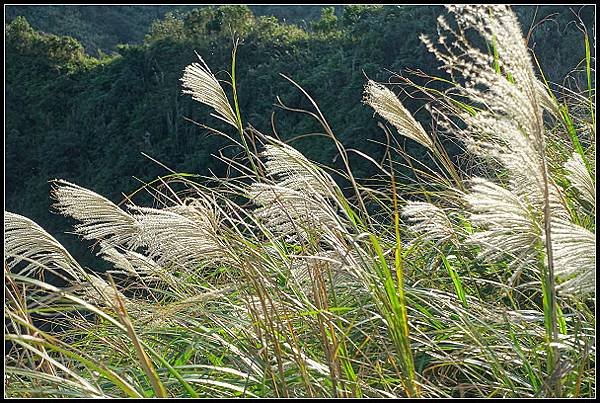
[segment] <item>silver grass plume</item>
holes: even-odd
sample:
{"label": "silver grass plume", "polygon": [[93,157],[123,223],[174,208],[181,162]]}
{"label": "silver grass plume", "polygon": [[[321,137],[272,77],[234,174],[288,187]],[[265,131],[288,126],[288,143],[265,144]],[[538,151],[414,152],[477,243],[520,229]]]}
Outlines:
{"label": "silver grass plume", "polygon": [[[490,43],[495,43],[498,55],[496,61],[489,55],[474,47],[463,37],[455,33],[458,39],[449,45],[445,36],[441,36],[439,42],[447,51],[441,51],[425,38],[423,40],[431,51],[444,63],[450,72],[458,72],[464,79],[464,85],[459,85],[458,89],[475,104],[484,106],[473,115],[466,112],[458,113],[468,126],[459,132],[471,150],[480,156],[490,158],[499,162],[509,170],[516,191],[542,194],[544,149],[543,138],[543,124],[539,96],[539,82],[534,74],[530,57],[523,41],[515,39],[521,37],[521,31],[515,16],[508,7],[468,6],[458,5],[448,7],[454,14],[461,33],[473,27]],[[454,33],[446,21],[441,17],[437,20],[443,30]],[[502,72],[497,73],[494,62]],[[537,186],[531,186],[532,180]]]}
{"label": "silver grass plume", "polygon": [[595,268],[594,270],[582,271],[578,273],[578,275],[558,285],[557,289],[561,295],[571,295],[575,296],[591,294],[595,292],[595,280],[596,282],[595,273]]}
{"label": "silver grass plume", "polygon": [[81,283],[84,287],[80,292],[83,294],[84,298],[98,306],[108,306],[106,307],[114,308],[118,306],[118,299],[122,300],[128,308],[134,306],[127,297],[110,285],[100,277],[93,274],[87,275],[87,281]]}
{"label": "silver grass plume", "polygon": [[573,187],[579,191],[581,198],[591,204],[595,208],[595,184],[593,179],[588,171],[586,166],[580,154],[575,152],[574,151],[571,157],[564,165],[565,170],[568,172],[567,177]]}
{"label": "silver grass plume", "polygon": [[165,269],[148,256],[129,250],[117,250],[116,248],[101,242],[99,255],[107,261],[113,264],[113,269],[107,272],[112,274],[116,273],[128,275],[129,277],[141,278],[145,281],[153,281],[163,283],[167,285],[171,288],[176,288],[180,284],[180,280]]}
{"label": "silver grass plume", "polygon": [[538,96],[539,101],[542,108],[550,113],[555,117],[560,117],[560,111],[556,103],[552,97],[549,93],[550,90],[539,80],[536,80]]}
{"label": "silver grass plume", "polygon": [[533,216],[528,204],[523,199],[513,192],[483,178],[472,178],[471,183],[471,192],[464,197],[472,213],[469,218],[472,224],[481,229],[468,237],[468,242],[482,246],[481,256],[486,259],[494,260],[502,258],[509,252],[514,258],[513,264],[534,264],[538,258],[538,253],[534,247],[542,235],[543,229],[539,220],[540,216]]}
{"label": "silver grass plume", "polygon": [[407,109],[402,104],[393,92],[387,88],[370,80],[369,80],[365,87],[364,94],[364,102],[370,106],[381,116],[394,125],[400,134],[413,140],[423,145],[431,150],[433,149],[433,143],[430,137]]}
{"label": "silver grass plume", "polygon": [[437,244],[456,239],[457,235],[454,230],[452,224],[444,210],[431,203],[424,202],[408,201],[402,210],[402,216],[411,224],[411,228],[415,233],[419,235],[419,240],[426,240],[434,242]]}
{"label": "silver grass plume", "polygon": [[103,240],[114,245],[132,246],[136,244],[139,230],[138,224],[135,218],[104,197],[92,191],[63,180],[57,180],[51,193],[56,202],[54,206],[63,215],[71,217],[81,222],[73,226],[76,232],[84,238],[91,240]]}
{"label": "silver grass plume", "polygon": [[293,256],[290,266],[291,280],[307,293],[311,292],[312,284],[312,278],[319,274],[328,284],[329,280],[328,271],[331,271],[331,280],[334,282],[330,286],[336,287],[355,282],[356,278],[354,271],[341,257],[338,251],[321,251],[315,255],[305,256]]}
{"label": "silver grass plume", "polygon": [[70,276],[72,281],[78,281],[84,274],[84,270],[60,243],[35,222],[26,217],[13,213],[5,211],[4,222],[5,239],[4,244],[6,257],[5,261],[10,270],[22,262],[27,265],[19,272],[23,275],[28,275],[33,272],[40,271],[44,269],[57,270],[62,270]]}
{"label": "silver grass plume", "polygon": [[202,58],[197,55],[201,63],[193,63],[185,67],[183,77],[179,80],[183,82],[184,89],[182,93],[191,95],[193,99],[213,108],[216,114],[210,114],[232,125],[237,129],[238,125],[236,116],[221,86],[218,81]]}
{"label": "silver grass plume", "polygon": [[595,234],[587,229],[568,221],[557,219],[552,221],[553,247],[553,253],[556,263],[555,272],[558,278],[564,280],[558,287],[559,292],[563,294],[581,295],[593,293],[595,289],[595,278],[596,264],[595,260],[596,242]]}
{"label": "silver grass plume", "polygon": [[[111,246],[101,241],[100,246],[100,252],[96,254],[112,264],[113,269],[110,273],[116,273],[118,272],[132,276],[140,276],[138,269],[139,266],[147,264],[145,261],[150,258],[140,254],[136,254],[143,259],[134,259],[136,258],[128,253],[132,251],[122,251],[124,252],[117,251],[116,247]],[[131,260],[137,260],[136,264]]]}
{"label": "silver grass plume", "polygon": [[[218,289],[210,289],[199,294],[196,289],[194,295],[179,298],[176,300],[165,305],[153,306],[154,312],[144,318],[146,325],[154,327],[159,326],[163,326],[167,324],[172,325],[178,325],[182,326],[191,319],[195,319],[199,316],[206,313],[206,304],[221,299],[235,288],[232,286]],[[180,314],[186,312],[185,316]]]}
{"label": "silver grass plume", "polygon": [[249,198],[259,207],[255,212],[256,216],[263,220],[267,228],[276,234],[291,240],[308,239],[311,233],[331,239],[335,237],[332,232],[346,233],[346,220],[337,213],[342,210],[336,203],[339,190],[331,177],[322,171],[295,149],[272,138],[272,144],[266,146],[265,151],[261,154],[266,160],[265,164],[267,175],[275,180],[276,184],[256,183],[252,184],[248,190]]}
{"label": "silver grass plume", "polygon": [[299,240],[298,235],[303,240],[309,239],[311,234],[316,235],[328,234],[333,230],[345,233],[345,226],[331,205],[321,196],[316,196],[307,192],[296,191],[282,186],[257,183],[253,183],[249,190],[249,196],[254,203],[260,207],[254,212],[264,223],[267,228],[289,240]]}
{"label": "silver grass plume", "polygon": [[[501,257],[500,248],[511,252],[520,263],[534,263],[536,254],[535,247],[541,241],[546,250],[548,270],[552,277],[554,262],[551,241],[551,220],[566,219],[568,214],[562,202],[563,196],[547,171],[542,107],[550,108],[548,94],[543,94],[540,83],[535,76],[529,52],[524,43],[516,16],[508,6],[456,5],[447,7],[454,14],[458,29],[454,31],[442,17],[437,20],[441,30],[457,38],[450,43],[445,35],[440,36],[438,46],[434,46],[427,38],[421,37],[427,46],[445,65],[447,71],[461,75],[464,83],[456,88],[475,105],[481,106],[476,113],[458,112],[466,127],[458,132],[472,153],[504,166],[508,174],[508,185],[506,189],[480,179],[474,180],[473,192],[465,198],[473,209],[472,222],[485,230],[471,236],[469,240],[481,244],[483,255],[496,258]],[[462,33],[475,29],[488,42],[495,46],[495,58],[472,46]]]}
{"label": "silver grass plume", "polygon": [[162,210],[130,206],[131,214],[124,211],[107,199],[89,190],[65,181],[57,181],[58,186],[53,189],[53,196],[57,201],[55,206],[59,212],[83,222],[74,226],[76,231],[85,238],[103,240],[106,245],[123,247],[127,249],[134,249],[141,246],[147,247],[151,256],[159,256],[158,265],[183,259],[178,263],[185,264],[195,259],[200,261],[213,260],[225,257],[223,246],[219,243],[216,231],[219,225],[219,220],[216,210],[211,207],[211,201],[207,198],[187,199],[187,204],[166,208]]}
{"label": "silver grass plume", "polygon": [[260,154],[265,160],[266,175],[272,177],[279,179],[278,185],[297,191],[304,191],[308,187],[313,191],[322,195],[334,197],[337,186],[331,176],[317,167],[314,163],[310,162],[302,153],[290,146],[273,138],[267,136],[267,139],[273,144],[266,144],[264,151]]}
{"label": "silver grass plume", "polygon": [[135,216],[138,221],[140,230],[140,245],[146,247],[150,257],[155,258],[158,265],[176,264],[181,266],[201,264],[208,264],[215,265],[234,260],[228,246],[224,244],[219,234],[220,228],[220,218],[216,215],[216,211],[208,207],[204,201],[196,200],[183,205],[166,208],[161,210],[151,208],[131,207],[137,212]]}

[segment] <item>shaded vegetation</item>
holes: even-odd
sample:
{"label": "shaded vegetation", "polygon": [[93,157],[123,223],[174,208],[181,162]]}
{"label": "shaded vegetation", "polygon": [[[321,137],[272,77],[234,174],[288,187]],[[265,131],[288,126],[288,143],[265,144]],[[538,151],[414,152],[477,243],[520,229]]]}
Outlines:
{"label": "shaded vegetation", "polygon": [[[163,19],[167,13],[183,14],[203,6],[187,5],[133,5],[129,6],[101,5],[84,6],[68,5],[53,6],[45,5],[29,5],[13,6],[6,6],[6,21],[10,22],[19,16],[25,17],[36,30],[54,34],[72,36],[82,43],[88,53],[97,56],[102,53],[110,54],[116,50],[116,46],[120,44],[141,44],[148,29],[153,21]],[[253,5],[249,6],[255,15],[274,16],[284,22],[306,25],[309,21],[319,18],[322,6]],[[339,13],[342,6],[336,6]]]}
{"label": "shaded vegetation", "polygon": [[[220,79],[227,79],[233,30],[240,38],[236,83],[245,120],[264,133],[271,133],[271,112],[276,112],[276,133],[286,140],[322,130],[312,121],[272,106],[278,96],[288,107],[307,107],[306,99],[279,74],[283,73],[303,86],[318,102],[345,147],[356,148],[380,160],[384,148],[374,142],[385,142],[385,136],[372,119],[372,112],[360,103],[365,76],[378,81],[388,81],[389,71],[402,72],[406,69],[436,71],[437,62],[419,42],[419,33],[434,33],[435,19],[443,11],[441,7],[354,5],[323,10],[320,17],[314,18],[315,8],[262,6],[234,6],[172,9],[166,6],[7,7],[9,18],[23,12],[41,29],[81,37],[89,51],[102,47],[108,53],[117,42],[130,41],[143,43],[118,45],[117,55],[90,57],[79,42],[69,37],[44,34],[32,28],[25,18],[15,17],[6,29],[6,207],[35,219],[73,247],[62,233],[68,228],[55,217],[47,218],[49,179],[59,177],[79,183],[117,201],[140,186],[140,182],[153,180],[165,170],[141,155],[142,151],[174,170],[193,174],[222,173],[225,166],[209,156],[225,146],[225,140],[189,122],[185,118],[222,128],[217,120],[209,119],[186,97],[181,96],[179,82],[184,66],[196,60],[195,51],[202,54]],[[536,11],[533,7],[516,8],[525,28],[555,12],[559,14],[539,26],[529,40],[551,81],[557,81],[584,58],[581,34],[568,7],[545,6]],[[331,163],[336,154],[333,145],[313,136],[299,139],[292,143],[313,160]],[[374,173],[374,166],[352,155],[356,176],[368,178]],[[265,13],[277,11],[289,21],[307,17],[301,26],[286,24],[274,17],[253,15],[252,9]],[[418,156],[425,153],[419,145],[408,140],[407,147]],[[591,25],[591,6],[580,12],[584,22]],[[414,112],[424,102],[408,99],[405,105]],[[168,11],[172,12],[150,25],[150,21]],[[564,62],[553,62],[558,54]],[[102,36],[114,31],[114,37]]]}

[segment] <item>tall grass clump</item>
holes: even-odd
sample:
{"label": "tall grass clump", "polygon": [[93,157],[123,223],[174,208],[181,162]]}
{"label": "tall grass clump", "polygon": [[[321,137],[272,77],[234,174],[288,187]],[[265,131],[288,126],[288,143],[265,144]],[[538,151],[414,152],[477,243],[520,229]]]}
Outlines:
{"label": "tall grass clump", "polygon": [[[205,62],[185,67],[183,90],[237,130],[229,139],[246,152],[240,157],[218,157],[230,166],[230,176],[195,182],[173,172],[143,188],[157,199],[153,207],[139,206],[130,196],[123,208],[90,190],[60,179],[53,182],[54,210],[77,221],[74,230],[81,238],[97,241],[97,254],[112,265],[105,274],[82,266],[44,229],[21,215],[5,212],[5,338],[7,342],[5,390],[10,397],[594,397],[595,391],[595,91],[592,80],[583,94],[545,82],[525,44],[515,14],[506,6],[459,6],[448,6],[454,20],[439,19],[439,39],[422,38],[452,79],[429,76],[431,87],[403,81],[425,95],[438,131],[426,131],[387,86],[368,80],[363,101],[392,127],[381,124],[390,141],[383,160],[364,155],[381,170],[377,187],[364,185],[353,175],[345,149],[308,93],[288,78],[308,99],[312,109],[289,108],[315,118],[339,152],[345,169],[336,170],[315,163],[278,138],[244,127],[235,92],[235,49],[230,83],[234,91],[234,106]],[[398,146],[397,135],[417,141],[428,151],[420,161]],[[449,140],[461,146],[459,159],[445,150]],[[399,180],[407,166],[413,170],[414,184]],[[591,77],[594,60],[587,51],[587,77]]]}

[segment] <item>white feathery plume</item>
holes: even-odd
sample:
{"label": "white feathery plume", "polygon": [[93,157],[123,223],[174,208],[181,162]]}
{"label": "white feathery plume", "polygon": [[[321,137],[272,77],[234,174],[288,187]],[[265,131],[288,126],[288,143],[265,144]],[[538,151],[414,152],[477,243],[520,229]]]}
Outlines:
{"label": "white feathery plume", "polygon": [[[121,272],[133,276],[137,276],[139,275],[138,271],[133,263],[129,258],[125,256],[128,251],[123,252],[125,253],[118,252],[116,248],[105,243],[101,241],[100,246],[100,251],[97,255],[102,257],[105,260],[112,263],[114,269],[110,271],[112,273]],[[137,254],[139,255],[147,259],[147,257],[143,255]]]}
{"label": "white feathery plume", "polygon": [[345,226],[330,204],[322,196],[294,190],[282,186],[257,183],[253,183],[249,190],[249,198],[259,207],[255,212],[256,216],[260,218],[270,230],[290,240],[298,240],[298,236],[305,240],[309,238],[310,234],[327,235],[333,230],[345,233]]}
{"label": "white feathery plume", "polygon": [[114,245],[132,246],[136,243],[139,229],[135,218],[104,197],[92,191],[63,180],[55,181],[56,185],[52,190],[52,197],[57,201],[54,206],[62,214],[82,222],[74,226],[76,232],[86,239],[95,240],[103,240]]}
{"label": "white feathery plume", "polygon": [[330,270],[333,283],[332,286],[336,287],[356,280],[356,278],[351,267],[346,264],[337,251],[321,251],[316,254],[308,256],[294,256],[290,265],[291,280],[297,284],[306,292],[312,291],[312,279],[318,271],[321,274],[323,279],[327,282],[329,281],[329,275],[326,271]]}
{"label": "white feathery plume", "polygon": [[548,91],[550,91],[540,80],[536,80],[538,98],[541,106],[555,117],[560,116],[560,112],[556,103]]}
{"label": "white feathery plume", "polygon": [[222,219],[216,204],[216,200],[203,193],[197,193],[195,197],[186,198],[182,204],[167,207],[162,210],[173,212],[188,218],[211,230],[216,232],[221,225]]}
{"label": "white feathery plume", "polygon": [[[512,84],[517,87],[520,92],[532,96],[536,94],[538,86],[529,52],[522,38],[522,31],[516,16],[509,6],[503,5],[460,5],[447,5],[448,10],[454,14],[457,24],[462,32],[468,29],[474,29],[484,37],[488,42],[496,47],[497,60],[498,66],[503,74],[510,74],[513,79]],[[491,57],[474,48],[463,38],[459,38],[456,49],[469,51],[462,60],[474,59],[478,64],[467,69],[465,77],[472,80],[472,84],[480,80],[485,81],[487,77],[479,77],[480,73],[496,72],[491,63]],[[456,56],[452,55],[459,65],[454,66],[455,70],[463,68]],[[442,21],[440,25],[450,31],[448,25]],[[528,103],[538,101],[532,97]]]}
{"label": "white feathery plume", "polygon": [[261,154],[266,160],[265,164],[267,175],[275,180],[276,184],[255,183],[251,185],[248,191],[249,198],[260,207],[254,212],[272,232],[289,240],[309,239],[311,234],[331,240],[335,238],[334,232],[346,233],[346,220],[336,212],[343,211],[337,204],[338,200],[337,195],[340,191],[331,176],[321,170],[313,163],[308,160],[299,152],[290,146],[269,137],[272,144],[266,146],[265,151]]}
{"label": "white feathery plume", "polygon": [[160,266],[168,262],[176,262],[184,264],[196,261],[218,260],[226,255],[223,246],[219,242],[216,232],[220,222],[216,209],[211,208],[209,198],[188,199],[184,205],[171,207],[161,210],[129,206],[135,213],[130,215],[105,198],[91,191],[65,181],[58,181],[59,185],[52,192],[57,201],[56,208],[62,213],[83,222],[74,227],[85,239],[101,239],[109,246],[119,245],[127,249],[143,246],[147,247],[151,255],[161,257],[156,264]]}
{"label": "white feathery plume", "polygon": [[82,283],[85,287],[82,291],[84,296],[94,304],[107,306],[113,308],[118,306],[118,297],[125,303],[126,307],[132,306],[132,304],[127,297],[110,285],[100,277],[93,274],[87,275],[87,281]]}
{"label": "white feathery plume", "polygon": [[[440,50],[424,37],[423,42],[445,65],[447,71],[461,75],[464,83],[456,88],[478,108],[477,113],[458,112],[458,116],[465,122],[465,128],[458,131],[472,153],[501,165],[507,170],[508,184],[506,188],[478,178],[474,179],[472,193],[464,197],[472,209],[471,222],[484,230],[470,236],[469,240],[480,245],[484,256],[495,259],[506,253],[514,255],[515,261],[524,264],[540,261],[535,245],[545,244],[548,253],[555,250],[546,236],[553,235],[551,222],[555,220],[568,220],[569,215],[562,201],[564,196],[549,175],[546,165],[545,135],[542,108],[551,110],[553,102],[535,75],[529,52],[524,43],[516,16],[508,6],[454,5],[447,8],[454,14],[458,29],[454,31],[442,17],[438,19],[440,29],[457,38],[451,44],[443,34],[438,43],[444,50]],[[473,29],[495,47],[496,59],[469,44],[463,33]],[[548,265],[556,263],[554,257]]]}
{"label": "white feathery plume", "polygon": [[118,251],[116,248],[101,242],[101,248],[99,254],[105,260],[112,263],[114,268],[107,273],[123,273],[130,276],[138,278],[142,277],[145,280],[156,281],[164,283],[171,287],[175,287],[179,284],[179,280],[149,257],[133,251],[129,250]]}
{"label": "white feathery plume", "polygon": [[157,258],[156,263],[162,266],[169,264],[177,264],[182,266],[206,263],[215,264],[231,261],[232,254],[228,253],[229,248],[222,241],[218,233],[220,222],[214,210],[209,209],[201,203],[191,203],[187,205],[181,205],[160,210],[151,208],[131,207],[137,211],[135,216],[139,224],[140,232],[140,245],[147,247],[149,256]]}
{"label": "white feathery plume", "polygon": [[266,137],[274,144],[265,144],[265,150],[260,154],[265,160],[266,175],[279,179],[278,185],[297,191],[304,191],[309,189],[324,196],[333,196],[337,186],[329,174],[321,170],[313,163],[308,160],[302,153],[290,146],[271,137]]}
{"label": "white feathery plume", "polygon": [[595,288],[595,272],[596,268],[595,255],[596,247],[595,234],[587,229],[568,221],[557,219],[552,221],[553,249],[553,255],[556,263],[555,270],[557,278],[568,280],[559,284],[558,289],[561,293],[577,295],[594,292]]}
{"label": "white feathery plume", "polygon": [[594,181],[587,169],[585,164],[580,154],[574,151],[572,155],[564,165],[565,170],[568,172],[567,177],[573,187],[578,190],[582,198],[589,203],[595,208],[595,186]]}
{"label": "white feathery plume", "polygon": [[424,202],[408,201],[402,210],[402,216],[406,218],[409,223],[411,223],[411,228],[416,234],[420,235],[419,240],[427,240],[435,242],[439,244],[457,237],[452,224],[444,210],[430,203]]}
{"label": "white feathery plume", "polygon": [[[491,158],[509,169],[510,179],[514,181],[515,191],[542,194],[544,149],[543,140],[543,124],[539,96],[540,84],[534,74],[530,56],[523,42],[517,39],[523,37],[515,14],[507,6],[482,6],[456,5],[447,7],[455,16],[460,32],[474,28],[489,42],[495,45],[499,57],[495,60],[489,55],[474,47],[463,37],[455,33],[443,18],[438,19],[441,29],[453,33],[458,38],[451,44],[446,43],[447,37],[440,37],[440,44],[447,50],[443,52],[434,47],[426,38],[422,38],[431,51],[445,64],[448,70],[457,72],[464,77],[464,84],[457,87],[473,104],[483,106],[474,115],[464,112],[459,113],[467,127],[459,132],[470,149],[481,157]],[[494,67],[494,61],[499,66],[500,74]]]}
{"label": "white feathery plume", "polygon": [[527,203],[523,201],[520,197],[509,190],[482,178],[473,178],[471,191],[465,198],[471,211],[470,220],[473,225],[482,229],[468,236],[468,241],[481,246],[481,256],[487,259],[494,260],[510,254],[517,258],[512,264],[526,264],[536,262],[538,257],[535,245],[540,239],[543,229],[540,222],[539,217],[534,216]]}
{"label": "white feathery plume", "polygon": [[[206,306],[205,304],[222,298],[235,288],[232,286],[219,289],[210,289],[204,292],[195,294],[188,297],[183,297],[165,305],[159,306],[154,306],[154,311],[146,319],[146,324],[153,327],[158,326],[163,326],[167,324],[174,325],[184,325],[191,318],[196,318],[205,312]],[[179,315],[184,312],[188,313],[185,315]]]}
{"label": "white feathery plume", "polygon": [[381,116],[397,128],[398,132],[402,135],[414,140],[428,148],[433,150],[433,143],[430,137],[407,109],[402,104],[393,92],[387,88],[369,79],[364,91],[365,95],[363,101],[370,106]]}
{"label": "white feathery plume", "polygon": [[221,86],[218,81],[202,58],[197,53],[200,63],[193,63],[185,67],[183,77],[180,79],[183,83],[183,94],[190,94],[194,100],[198,101],[213,108],[216,114],[210,114],[230,124],[236,128],[238,128],[237,118]]}
{"label": "white feathery plume", "polygon": [[19,272],[23,275],[28,275],[33,272],[40,271],[46,268],[52,270],[63,269],[75,282],[82,277],[84,270],[60,243],[35,222],[26,217],[13,213],[5,211],[4,226],[6,263],[10,270],[15,267],[22,261],[27,265]]}
{"label": "white feathery plume", "polygon": [[557,288],[558,292],[563,295],[588,295],[595,292],[596,289],[595,284],[595,270],[588,270],[580,273],[576,276],[558,285]]}

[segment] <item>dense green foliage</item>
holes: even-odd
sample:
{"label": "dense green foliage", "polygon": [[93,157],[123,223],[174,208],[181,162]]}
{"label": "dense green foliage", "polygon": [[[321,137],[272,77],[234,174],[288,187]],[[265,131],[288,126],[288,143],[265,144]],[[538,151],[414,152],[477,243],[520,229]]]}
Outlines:
{"label": "dense green foliage", "polygon": [[[87,186],[118,202],[141,184],[133,176],[148,182],[166,171],[140,154],[144,152],[176,171],[198,174],[222,173],[223,165],[211,156],[227,143],[183,118],[219,127],[219,123],[180,92],[179,83],[184,66],[196,60],[195,50],[211,65],[218,78],[227,79],[232,47],[232,31],[242,39],[237,54],[237,85],[244,121],[265,133],[271,133],[271,112],[276,112],[276,131],[283,138],[288,139],[320,130],[313,121],[274,107],[277,95],[289,107],[307,107],[307,101],[280,73],[294,79],[316,99],[334,131],[346,147],[359,149],[379,160],[385,136],[372,119],[372,112],[360,103],[365,76],[378,81],[388,81],[391,72],[401,72],[408,68],[436,72],[436,61],[420,43],[419,33],[434,34],[435,18],[444,10],[440,7],[352,5],[336,10],[324,9],[321,17],[300,26],[281,23],[276,17],[255,16],[247,6],[204,7],[193,11],[177,10],[149,26],[150,20],[167,11],[167,6],[145,7],[8,7],[9,16],[24,12],[44,30],[71,34],[83,38],[87,48],[110,47],[120,41],[139,41],[143,31],[147,33],[143,44],[117,46],[118,55],[97,58],[86,55],[83,46],[72,38],[39,33],[22,16],[12,20],[6,31],[6,207],[37,220],[57,236],[67,228],[60,221],[49,217],[48,180],[59,177]],[[583,59],[582,33],[578,31],[569,8],[546,6],[536,12],[532,6],[518,9],[524,28],[557,11],[556,22],[542,23],[530,40],[550,80],[556,81]],[[336,154],[332,143],[323,143],[319,137],[306,137],[292,143],[314,160],[330,163]],[[357,177],[370,177],[375,167],[359,158],[353,163]],[[289,8],[288,20],[300,18],[303,7]],[[586,23],[591,24],[590,6],[582,11]],[[283,9],[264,7],[260,12],[277,11],[283,17]],[[414,111],[421,103],[408,100],[407,106]],[[409,141],[407,145],[419,155],[420,146]],[[552,62],[558,54],[566,63]],[[114,38],[101,36],[114,31]]]}
{"label": "dense green foliage", "polygon": [[[148,29],[153,21],[163,19],[167,13],[184,13],[204,6],[179,5],[109,6],[103,5],[83,6],[79,5],[59,6],[40,5],[12,6],[6,6],[6,18],[9,23],[19,16],[25,17],[36,30],[59,35],[66,35],[74,37],[82,43],[89,54],[97,55],[102,52],[110,54],[115,51],[118,44],[141,44]],[[274,16],[283,21],[307,25],[307,21],[319,18],[322,6],[295,6],[253,5],[249,7],[255,15],[261,15]],[[340,11],[342,6],[335,6]]]}

